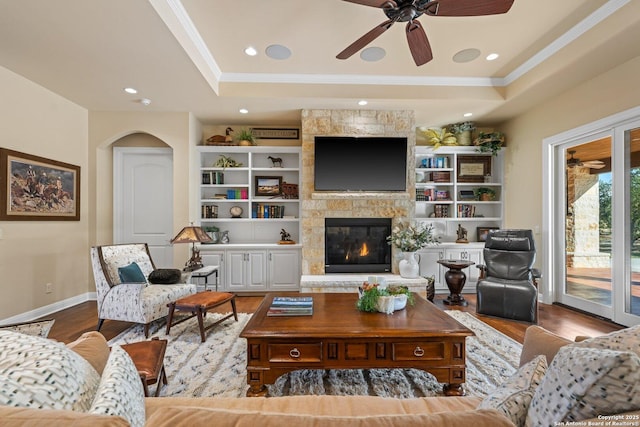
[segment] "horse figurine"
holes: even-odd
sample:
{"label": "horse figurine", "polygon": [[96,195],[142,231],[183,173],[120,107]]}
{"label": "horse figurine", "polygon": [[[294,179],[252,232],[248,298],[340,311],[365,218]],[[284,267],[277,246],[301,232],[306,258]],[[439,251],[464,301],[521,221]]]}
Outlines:
{"label": "horse figurine", "polygon": [[268,157],[272,162],[272,167],[282,167],[282,158],[275,158],[271,156],[268,156]]}

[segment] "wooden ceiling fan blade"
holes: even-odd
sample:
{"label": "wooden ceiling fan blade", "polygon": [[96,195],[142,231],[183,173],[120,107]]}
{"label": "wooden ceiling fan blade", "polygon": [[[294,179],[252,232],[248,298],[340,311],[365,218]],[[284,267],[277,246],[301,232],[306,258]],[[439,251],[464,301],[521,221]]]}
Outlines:
{"label": "wooden ceiling fan blade", "polygon": [[[419,9],[428,15],[439,16],[476,16],[500,14],[508,12],[514,3],[514,0],[432,0],[422,6],[419,4]],[[424,1],[418,3],[424,3]]]}
{"label": "wooden ceiling fan blade", "polygon": [[389,7],[393,8],[397,7],[396,1],[391,0],[342,0],[344,1],[363,5],[368,6],[379,8],[385,8]]}
{"label": "wooden ceiling fan blade", "polygon": [[388,20],[379,25],[375,27],[370,31],[358,39],[346,48],[335,57],[338,59],[347,59],[370,43],[382,34],[389,28],[393,25],[394,21]]}
{"label": "wooden ceiling fan blade", "polygon": [[420,66],[432,60],[433,56],[431,48],[428,39],[424,30],[420,23],[417,21],[411,21],[407,23],[406,30],[407,39],[410,50],[414,60],[417,66]]}

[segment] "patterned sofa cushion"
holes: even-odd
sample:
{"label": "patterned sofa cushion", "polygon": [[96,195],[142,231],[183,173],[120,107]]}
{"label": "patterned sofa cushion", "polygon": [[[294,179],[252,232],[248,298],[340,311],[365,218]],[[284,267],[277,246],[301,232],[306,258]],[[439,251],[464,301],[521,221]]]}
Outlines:
{"label": "patterned sofa cushion", "polygon": [[536,389],[540,384],[545,374],[547,368],[546,357],[540,354],[519,368],[517,372],[489,394],[480,404],[477,409],[495,409],[500,411],[516,425],[520,427],[524,426],[530,404]]}
{"label": "patterned sofa cushion", "polygon": [[562,423],[579,421],[604,415],[615,414],[640,409],[640,358],[633,352],[567,345],[559,350],[549,367],[540,385],[536,390],[529,409],[526,422],[526,426],[558,425]]}
{"label": "patterned sofa cushion", "polygon": [[98,373],[87,361],[61,343],[42,338],[9,331],[0,331],[0,404],[17,407],[27,407],[43,409],[61,409],[79,411],[87,411],[91,405],[100,380]]}
{"label": "patterned sofa cushion", "polygon": [[119,345],[114,345],[112,349],[99,386],[89,412],[93,414],[118,416],[124,418],[134,427],[142,427],[145,423],[145,413],[144,392],[138,371],[130,357]]}

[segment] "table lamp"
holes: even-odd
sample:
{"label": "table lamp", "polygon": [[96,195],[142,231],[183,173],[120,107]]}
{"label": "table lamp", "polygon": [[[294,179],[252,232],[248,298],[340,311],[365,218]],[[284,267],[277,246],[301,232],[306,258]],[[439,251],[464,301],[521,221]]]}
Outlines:
{"label": "table lamp", "polygon": [[199,249],[195,247],[195,243],[210,243],[214,241],[200,228],[202,227],[190,225],[191,226],[184,227],[171,241],[172,244],[177,243],[192,243],[192,254],[190,259],[185,264],[184,271],[192,271],[203,267]]}

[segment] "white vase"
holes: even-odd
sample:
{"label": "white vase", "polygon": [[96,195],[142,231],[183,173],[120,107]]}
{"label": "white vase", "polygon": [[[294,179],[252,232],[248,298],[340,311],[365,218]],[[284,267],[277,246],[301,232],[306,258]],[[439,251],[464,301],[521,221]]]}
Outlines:
{"label": "white vase", "polygon": [[403,252],[403,259],[399,263],[399,270],[401,277],[406,278],[419,278],[419,264],[416,258],[416,252]]}

